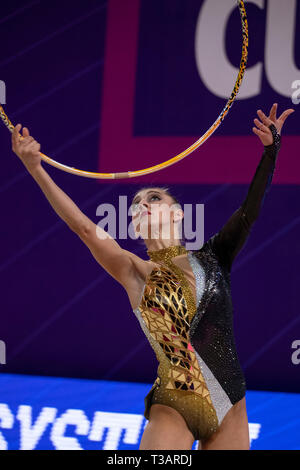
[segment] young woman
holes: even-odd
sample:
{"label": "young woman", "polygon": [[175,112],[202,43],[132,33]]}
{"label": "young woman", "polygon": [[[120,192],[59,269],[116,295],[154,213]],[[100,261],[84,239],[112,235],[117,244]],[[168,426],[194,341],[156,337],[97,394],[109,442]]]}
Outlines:
{"label": "young woman", "polygon": [[277,105],[273,104],[268,118],[260,109],[253,130],[264,146],[263,154],[244,201],[218,233],[211,237],[199,250],[187,251],[180,241],[180,227],[184,214],[174,197],[164,188],[145,188],[134,195],[132,217],[135,233],[142,236],[150,259],[146,261],[124,249],[107,233],[93,223],[54,182],[41,165],[40,146],[29,133],[28,128],[23,128],[24,141],[20,139],[21,124],[16,126],[12,136],[12,147],[42,190],[56,212],[88,247],[95,258],[105,270],[125,288],[133,310],[155,353],[159,362],[156,380],[145,398],[145,417],[149,420],[142,436],[140,449],[191,449],[195,440],[199,441],[198,449],[249,449],[249,434],[245,399],[246,385],[236,350],[232,324],[232,308],[230,278],[233,261],[243,246],[258,215],[265,196],[270,186],[281,141],[280,133],[285,120],[295,110],[289,109],[276,118]]}

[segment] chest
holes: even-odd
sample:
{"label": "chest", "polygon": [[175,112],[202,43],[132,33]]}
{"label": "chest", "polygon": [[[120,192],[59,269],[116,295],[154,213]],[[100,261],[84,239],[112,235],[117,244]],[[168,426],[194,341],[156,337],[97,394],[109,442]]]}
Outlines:
{"label": "chest", "polygon": [[139,308],[149,317],[155,318],[155,315],[161,316],[173,323],[177,320],[178,324],[183,322],[188,326],[195,314],[201,298],[204,292],[206,279],[204,270],[200,262],[194,259],[190,256],[173,261],[167,263],[154,268],[150,273],[146,280],[143,291]]}

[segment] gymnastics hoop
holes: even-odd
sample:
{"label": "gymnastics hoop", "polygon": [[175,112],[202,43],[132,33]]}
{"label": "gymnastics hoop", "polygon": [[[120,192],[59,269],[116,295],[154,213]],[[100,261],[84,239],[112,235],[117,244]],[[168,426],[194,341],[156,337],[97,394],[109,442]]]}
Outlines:
{"label": "gymnastics hoop", "polygon": [[[42,160],[54,167],[69,173],[85,177],[99,179],[121,179],[141,176],[159,171],[181,160],[189,155],[204,143],[216,130],[224,119],[233,103],[236,97],[242,82],[246,68],[248,56],[248,24],[244,1],[240,0],[237,0],[241,18],[243,39],[242,50],[242,56],[238,76],[231,95],[220,115],[204,135],[197,140],[194,144],[176,156],[164,162],[148,168],[140,170],[117,173],[98,173],[81,170],[60,163],[52,159],[40,152]],[[3,108],[0,104],[0,115],[2,120],[12,134],[14,127],[8,117],[5,113]],[[21,140],[25,139],[19,133]]]}

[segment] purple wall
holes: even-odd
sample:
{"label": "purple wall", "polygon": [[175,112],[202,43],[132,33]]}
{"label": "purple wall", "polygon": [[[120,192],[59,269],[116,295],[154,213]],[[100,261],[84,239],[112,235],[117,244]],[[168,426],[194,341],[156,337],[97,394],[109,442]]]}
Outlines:
{"label": "purple wall", "polygon": [[[207,3],[202,1],[140,0],[85,0],[76,2],[62,1],[2,2],[0,9],[0,79],[6,82],[7,98],[4,107],[13,124],[22,123],[41,144],[41,151],[56,160],[74,167],[94,171],[118,171],[139,169],[172,157],[196,141],[215,120],[227,101],[208,89],[198,71],[195,59],[195,38],[198,16]],[[107,182],[73,176],[42,163],[52,178],[94,222],[99,222],[95,209],[102,203],[111,203],[118,207],[119,195],[132,195],[140,185],[167,183],[183,203],[205,203],[205,239],[215,233],[244,199],[262,152],[262,145],[252,133],[252,123],[258,108],[268,111],[273,102],[278,102],[280,111],[293,106],[296,111],[287,122],[272,187],[265,200],[262,212],[245,247],[236,260],[232,274],[232,288],[236,342],[249,389],[300,391],[299,370],[292,362],[292,341],[300,339],[298,302],[300,249],[299,178],[299,109],[283,91],[286,82],[299,79],[300,55],[299,47],[300,23],[299,4],[295,10],[296,26],[292,60],[296,75],[283,66],[282,90],[277,90],[268,72],[273,55],[261,46],[272,32],[267,27],[269,15],[273,14],[271,2],[261,9],[258,2],[246,2],[249,24],[249,72],[261,61],[261,79],[258,93],[247,98],[237,99],[221,127],[198,151],[180,163],[153,175],[129,180]],[[59,218],[11,149],[9,131],[0,125],[1,156],[0,199],[2,220],[0,266],[1,300],[0,337],[7,345],[7,364],[1,368],[2,372],[149,382],[156,377],[157,360],[131,309],[125,290],[101,268],[81,241]],[[225,47],[228,61],[237,68],[241,51],[240,21],[237,9],[229,16],[225,37]],[[140,241],[118,240],[121,246],[146,259],[145,249]],[[277,61],[284,60],[286,49],[273,50]],[[225,71],[216,65],[221,90]],[[292,9],[294,2],[287,0],[288,7]],[[219,19],[216,7],[215,22]],[[233,73],[232,88],[236,78]]]}

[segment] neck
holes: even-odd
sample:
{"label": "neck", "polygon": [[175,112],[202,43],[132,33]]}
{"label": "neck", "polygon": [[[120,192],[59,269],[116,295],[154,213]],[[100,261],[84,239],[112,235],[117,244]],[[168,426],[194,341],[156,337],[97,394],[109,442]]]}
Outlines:
{"label": "neck", "polygon": [[151,239],[147,240],[146,244],[148,252],[149,251],[158,251],[158,250],[174,246],[182,246],[179,238],[174,238],[176,239]]}
{"label": "neck", "polygon": [[174,244],[176,245],[163,246],[165,247],[158,248],[154,250],[147,250],[147,253],[151,260],[156,262],[157,261],[166,261],[170,260],[174,257],[178,256],[182,254],[186,254],[187,252],[186,248],[183,245],[179,244]]}

